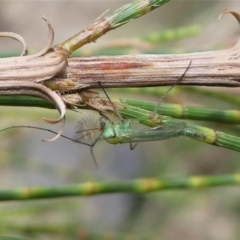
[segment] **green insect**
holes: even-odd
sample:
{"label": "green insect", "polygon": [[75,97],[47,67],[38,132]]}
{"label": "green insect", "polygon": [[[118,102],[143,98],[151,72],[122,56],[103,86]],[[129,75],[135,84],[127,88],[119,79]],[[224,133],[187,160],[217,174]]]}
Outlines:
{"label": "green insect", "polygon": [[[78,122],[77,128],[75,134],[74,141],[93,147],[101,137],[109,143],[114,144],[130,143],[130,148],[133,149],[132,143],[135,143],[149,141],[156,141],[166,139],[173,137],[184,136],[186,124],[184,122],[170,123],[165,123],[162,125],[158,125],[154,127],[146,127],[143,129],[133,129],[131,126],[131,120],[125,119],[118,122],[111,122],[110,119],[105,116],[101,116],[98,120],[95,120],[84,117]],[[92,127],[96,125],[98,127]]]}

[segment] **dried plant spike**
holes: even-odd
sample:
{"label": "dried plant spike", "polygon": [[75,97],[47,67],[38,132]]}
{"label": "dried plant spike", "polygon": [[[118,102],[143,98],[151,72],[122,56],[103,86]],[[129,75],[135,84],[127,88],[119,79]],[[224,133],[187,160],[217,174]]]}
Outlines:
{"label": "dried plant spike", "polygon": [[57,119],[51,119],[41,118],[46,122],[51,124],[55,124],[61,122],[62,124],[61,128],[58,135],[52,139],[49,139],[52,141],[58,138],[61,134],[63,130],[64,124],[65,119],[66,107],[63,101],[59,95],[55,92],[44,86],[40,84],[28,82],[24,82],[10,81],[6,82],[2,81],[0,85],[0,95],[6,95],[6,93],[9,95],[23,95],[39,97],[44,99],[48,101],[54,105],[59,112],[61,116]]}
{"label": "dried plant spike", "polygon": [[[4,59],[4,63],[13,62],[14,59],[14,62],[21,62],[40,57],[44,55],[51,49],[53,45],[54,35],[54,31],[49,21],[43,16],[42,15],[42,19],[47,23],[48,27],[48,32],[49,30],[47,42],[43,48],[43,49],[36,53],[32,55],[30,55],[19,57],[12,57],[6,58]],[[20,36],[16,34],[14,35],[15,39],[19,40],[23,45],[24,47],[26,43],[25,43],[24,39]],[[0,36],[1,38],[1,34]],[[1,61],[0,63],[1,65]]]}
{"label": "dried plant spike", "polygon": [[[52,48],[54,36],[54,32],[52,27],[48,20],[44,16],[43,18],[47,24],[49,29],[48,40],[45,46],[42,50],[35,54],[26,56],[20,56],[14,57],[0,58],[0,81],[16,81],[23,82],[21,81],[37,82],[41,82],[45,80],[49,80],[50,79],[61,72],[66,68],[68,64],[67,55],[64,49],[56,48],[54,49]],[[17,35],[7,34],[19,39],[23,44],[25,44],[24,40],[20,38]],[[6,36],[6,33],[2,33],[3,36]]]}
{"label": "dried plant spike", "polygon": [[[53,45],[54,35],[54,31],[51,24],[50,23],[45,16],[42,16],[42,19],[47,23],[49,32],[48,37],[47,43],[46,44],[42,50],[41,49],[38,53],[31,55],[25,57],[27,58],[36,58],[41,56],[45,54],[51,49]],[[22,56],[26,55],[27,51],[27,46],[24,39],[19,35],[15,33],[7,32],[1,32],[0,35],[0,37],[9,37],[18,40],[23,46],[23,50],[21,56]]]}
{"label": "dried plant spike", "polygon": [[[58,123],[64,119],[66,111],[66,106],[65,104],[59,95],[55,92],[51,90],[44,86],[40,85],[44,90],[43,94],[39,97],[41,97],[47,100],[53,104],[59,112],[60,113],[60,117],[57,119],[52,119],[42,118],[42,120],[46,122],[51,124],[55,124]],[[40,84],[35,84],[38,85]]]}
{"label": "dried plant spike", "polygon": [[99,16],[93,21],[95,22],[101,20],[109,11],[109,9],[108,9],[105,11]]}
{"label": "dried plant spike", "polygon": [[239,13],[236,12],[231,10],[225,9],[225,11],[224,9],[220,15],[219,15],[218,19],[220,20],[223,15],[227,13],[229,13],[233,15],[235,17],[239,24],[240,24],[240,17]]}
{"label": "dried plant spike", "polygon": [[22,44],[23,48],[22,52],[20,56],[24,56],[27,55],[28,52],[26,43],[23,37],[18,34],[11,32],[0,32],[0,37],[6,37],[11,38],[16,40]]}
{"label": "dried plant spike", "polygon": [[0,132],[2,132],[10,129],[23,128],[35,129],[38,130],[45,131],[56,134],[58,135],[53,138],[48,140],[43,140],[41,141],[47,142],[56,140],[58,137],[62,137],[68,140],[74,141],[74,139],[68,137],[60,134],[50,129],[40,127],[32,126],[22,125],[18,125],[16,126],[12,126],[5,128],[1,129]]}
{"label": "dried plant spike", "polygon": [[28,57],[33,58],[39,57],[45,54],[52,48],[54,39],[54,31],[51,24],[50,23],[45,16],[42,16],[42,19],[47,23],[49,32],[48,37],[48,39],[46,44],[42,50],[41,50],[37,53],[30,56]]}
{"label": "dried plant spike", "polygon": [[[65,123],[65,114],[61,120],[60,119],[61,123],[61,127],[58,133],[53,138],[45,140],[41,140],[44,142],[49,142],[54,141],[59,138],[62,134],[64,129]],[[48,121],[50,120],[49,119],[42,118],[43,120],[49,123],[53,123]]]}

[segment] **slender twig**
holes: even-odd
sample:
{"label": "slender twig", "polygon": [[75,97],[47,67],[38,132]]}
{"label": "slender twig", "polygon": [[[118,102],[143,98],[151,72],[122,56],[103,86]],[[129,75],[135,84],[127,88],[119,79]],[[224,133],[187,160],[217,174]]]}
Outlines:
{"label": "slender twig", "polygon": [[57,46],[58,47],[63,48],[67,51],[69,55],[74,51],[87,44],[91,42],[95,42],[99,38],[109,31],[117,28],[127,23],[131,20],[142,16],[157,8],[170,1],[171,0],[137,0],[139,1],[134,1],[121,7],[111,14],[105,17],[101,16],[97,19],[90,25],[80,32],[65,41]]}

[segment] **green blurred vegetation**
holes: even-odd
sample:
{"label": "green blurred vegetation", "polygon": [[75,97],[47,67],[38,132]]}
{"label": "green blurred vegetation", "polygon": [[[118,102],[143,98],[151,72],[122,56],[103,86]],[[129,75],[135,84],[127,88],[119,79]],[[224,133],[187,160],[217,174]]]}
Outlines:
{"label": "green blurred vegetation", "polygon": [[[172,190],[147,194],[117,194],[88,197],[75,197],[59,199],[0,203],[0,234],[6,236],[15,236],[33,239],[168,239],[194,239],[198,240],[207,239],[238,239],[240,235],[239,225],[240,217],[239,192],[236,186],[211,189],[185,190]],[[196,175],[207,175],[207,176],[238,173],[240,165],[238,152],[208,145],[185,138],[177,138],[164,141],[143,143],[139,144],[134,151],[130,151],[128,145],[111,146],[101,141],[93,150],[98,162],[99,170],[95,167],[88,147],[78,145],[66,140],[62,139],[52,143],[45,143],[40,140],[49,138],[48,133],[24,129],[18,129],[1,133],[0,152],[0,159],[1,189],[14,188],[25,186],[56,186],[90,181],[117,180],[128,180],[141,177],[156,178],[170,177],[175,179]],[[127,35],[138,26],[145,32],[135,37],[147,35],[146,30],[157,32],[160,21],[164,29],[195,23],[200,24],[205,21],[204,33],[197,38],[192,36],[185,39],[176,39],[166,43],[158,43],[150,52],[164,52],[184,52],[192,50],[215,48],[226,48],[230,43],[234,42],[234,38],[229,38],[225,43],[226,33],[219,34],[215,40],[210,39],[210,33],[217,32],[215,27],[224,24],[225,19],[221,19],[221,23],[213,22],[212,18],[217,19],[217,15],[223,8],[230,8],[235,6],[233,1],[209,2],[194,1],[190,2],[181,1],[177,3],[171,1],[166,7],[155,11],[153,15],[140,20],[136,20],[134,24],[119,29],[116,38],[120,35],[132,39]],[[188,88],[176,87],[164,101],[184,105],[223,109],[238,109],[239,104],[224,100],[222,96],[226,94],[238,101],[238,89],[229,89],[221,88],[209,89],[214,97],[204,95],[203,91],[197,94],[193,89],[199,92],[199,88]],[[33,125],[46,127],[50,126],[41,122],[41,117],[58,113],[40,108],[25,108],[1,107],[1,128],[13,125]],[[26,12],[25,19],[30,22],[35,8],[43,13],[59,12],[60,15],[66,17],[66,23],[72,17],[66,13],[71,13],[69,2],[63,7],[62,3],[44,2],[45,6],[39,9],[40,3],[31,3],[27,1],[27,5],[16,3],[15,8],[20,11],[18,6],[22,6],[22,12]],[[111,98],[118,97],[124,97],[157,101],[167,88],[161,88],[160,93],[140,92],[144,89],[126,91],[126,90],[110,91]],[[239,135],[239,126],[231,126],[221,123],[208,123],[199,121],[198,123],[218,130],[234,132],[235,135]],[[67,117],[67,124],[65,134],[71,137],[74,132],[74,127],[79,117],[80,113],[69,111]],[[83,49],[82,54],[96,54],[100,53],[109,54],[109,52],[128,53],[129,49],[115,48],[97,49],[97,43],[91,50]],[[88,3],[81,2],[71,2],[72,6],[73,18],[80,17],[87,9],[81,10],[81,6]],[[87,11],[94,15],[93,19],[101,13],[94,1]],[[0,10],[7,21],[12,14],[3,6]],[[132,53],[139,53],[142,49],[133,49]],[[119,6],[124,5],[123,1],[116,1]],[[163,15],[165,20],[161,20],[157,15]],[[108,0],[104,5],[113,5]],[[11,4],[3,1],[2,6]],[[214,95],[215,91],[219,94],[219,98]],[[77,14],[73,8],[78,8]],[[172,13],[171,17],[164,15]],[[58,129],[58,125],[51,128]],[[22,19],[18,18],[21,25]],[[32,4],[33,9],[29,11]],[[116,34],[114,30],[112,37]]]}

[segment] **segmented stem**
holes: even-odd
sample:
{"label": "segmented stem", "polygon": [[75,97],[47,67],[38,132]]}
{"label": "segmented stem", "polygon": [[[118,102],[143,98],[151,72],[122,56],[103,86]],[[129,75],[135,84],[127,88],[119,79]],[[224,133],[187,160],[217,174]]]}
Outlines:
{"label": "segmented stem", "polygon": [[[216,131],[212,129],[198,125],[193,123],[186,122],[185,121],[186,125],[185,129],[177,136],[185,136],[209,144],[219,146],[237,151],[240,151],[240,138],[222,132]],[[124,115],[123,116],[134,119],[145,125],[150,126],[162,125],[171,123],[172,124],[177,124],[182,121],[171,117],[159,115],[157,119],[152,117],[152,112],[142,109],[129,106],[125,106],[125,108],[119,108],[119,112]]]}
{"label": "segmented stem", "polygon": [[0,201],[21,200],[27,200],[32,199],[32,200],[64,197],[81,196],[85,196],[108,193],[124,192],[147,193],[172,189],[196,189],[206,187],[214,187],[226,185],[240,185],[240,174],[231,174],[233,175],[209,176],[194,176],[180,179],[176,178],[172,179],[161,179],[153,178],[139,179],[132,181],[122,181],[116,182],[112,181],[108,182],[89,182],[64,186],[46,187],[25,187],[14,189],[10,189],[0,190]]}
{"label": "segmented stem", "polygon": [[[240,111],[238,110],[223,110],[206,108],[202,107],[190,106],[185,106],[178,104],[168,104],[162,103],[157,112],[159,114],[169,116],[176,118],[184,119],[199,120],[209,121],[221,123],[236,124],[240,124]],[[155,109],[156,103],[152,102],[128,99],[121,99],[122,104],[127,104],[136,107],[144,109],[149,111],[153,111]]]}
{"label": "segmented stem", "polygon": [[63,48],[67,51],[69,55],[74,51],[86,44],[90,43],[95,41],[109,31],[121,26],[122,25],[128,23],[132,19],[140,17],[153,10],[170,1],[171,0],[136,0],[118,9],[110,15],[96,20],[90,25],[80,32],[65,41],[57,46]]}

